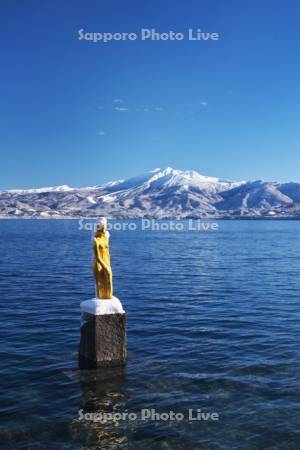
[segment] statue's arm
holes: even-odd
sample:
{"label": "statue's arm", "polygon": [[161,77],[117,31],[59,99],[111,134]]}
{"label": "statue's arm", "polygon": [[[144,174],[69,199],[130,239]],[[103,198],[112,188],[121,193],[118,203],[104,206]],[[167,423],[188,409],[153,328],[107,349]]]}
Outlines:
{"label": "statue's arm", "polygon": [[98,259],[98,251],[97,246],[96,239],[94,239],[93,244],[94,259],[97,261]]}
{"label": "statue's arm", "polygon": [[106,272],[110,273],[110,269],[111,270],[109,266],[99,257],[97,259],[98,262]]}

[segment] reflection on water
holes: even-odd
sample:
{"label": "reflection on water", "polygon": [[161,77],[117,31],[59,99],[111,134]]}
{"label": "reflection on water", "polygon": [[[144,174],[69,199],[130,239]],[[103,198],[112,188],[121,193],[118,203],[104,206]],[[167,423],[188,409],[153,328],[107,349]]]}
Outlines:
{"label": "reflection on water", "polygon": [[[121,444],[125,444],[127,440],[122,422],[114,421],[114,414],[124,412],[126,408],[126,368],[122,367],[118,368],[103,368],[95,370],[80,370],[80,379],[81,399],[79,407],[79,417],[73,421],[73,437],[86,448],[91,449],[102,447],[107,448],[115,448]],[[96,420],[88,420],[93,417]]]}

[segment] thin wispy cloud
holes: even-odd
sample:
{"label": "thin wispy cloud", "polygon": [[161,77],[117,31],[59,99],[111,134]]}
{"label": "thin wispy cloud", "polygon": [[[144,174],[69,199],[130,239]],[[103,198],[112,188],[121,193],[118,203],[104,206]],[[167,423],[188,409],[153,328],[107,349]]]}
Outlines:
{"label": "thin wispy cloud", "polygon": [[106,132],[102,130],[100,131],[98,131],[98,135],[101,136],[105,136],[106,134]]}
{"label": "thin wispy cloud", "polygon": [[145,112],[146,113],[150,111],[150,109],[148,108],[136,108],[135,111],[140,112]]}
{"label": "thin wispy cloud", "polygon": [[[109,101],[112,102],[112,109],[117,112],[145,113],[146,114],[156,113],[160,113],[167,110],[165,108],[159,105],[148,107],[150,106],[134,105],[127,106],[127,102],[126,102],[121,98],[116,98]],[[184,107],[180,110],[176,112],[174,111],[172,112],[176,115],[194,115],[200,113],[200,109],[208,106],[208,102],[204,100],[198,102],[198,105],[190,105],[190,107],[194,107],[196,109],[189,110]],[[99,106],[99,109],[105,109],[101,106]]]}
{"label": "thin wispy cloud", "polygon": [[121,107],[117,106],[113,108],[115,109],[113,110],[121,112],[125,112],[129,111],[129,108],[125,107]]}
{"label": "thin wispy cloud", "polygon": [[[110,100],[112,103],[112,108],[114,111],[123,112],[133,111],[145,113],[156,112],[160,112],[164,110],[163,107],[162,107],[158,105],[153,107],[132,105],[129,107],[127,106],[125,101],[121,98],[117,98]],[[104,109],[104,108],[100,106],[99,109]]]}

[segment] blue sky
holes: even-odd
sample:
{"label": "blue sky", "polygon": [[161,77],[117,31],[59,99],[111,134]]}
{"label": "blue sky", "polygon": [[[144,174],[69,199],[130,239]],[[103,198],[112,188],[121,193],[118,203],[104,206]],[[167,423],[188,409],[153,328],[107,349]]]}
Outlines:
{"label": "blue sky", "polygon": [[[300,180],[300,138],[299,115],[300,93],[299,57],[300,35],[300,3],[296,0],[205,0],[173,1],[109,0],[62,1],[56,0],[6,0],[1,2],[1,40],[0,165],[1,169],[0,188],[23,188],[64,184],[75,186],[94,185],[113,179],[126,178],[157,167],[171,166],[175,168],[196,170],[203,174],[235,179]],[[167,41],[134,41],[95,43],[78,40],[78,30],[97,32],[138,32],[142,27],[164,32],[171,30],[186,33],[188,28],[220,33],[220,40],[215,42]]]}

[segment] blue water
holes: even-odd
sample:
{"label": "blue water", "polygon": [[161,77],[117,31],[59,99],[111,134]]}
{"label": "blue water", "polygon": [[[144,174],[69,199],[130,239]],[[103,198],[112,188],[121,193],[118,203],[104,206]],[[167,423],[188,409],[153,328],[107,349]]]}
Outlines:
{"label": "blue water", "polygon": [[[111,232],[111,249],[116,293],[126,309],[128,321],[128,363],[126,369],[83,371],[76,369],[80,324],[79,302],[94,296],[91,266],[91,233],[79,229],[77,221],[24,221],[2,220],[0,224],[0,291],[1,295],[0,348],[0,410],[1,414],[0,445],[5,449],[159,449],[252,450],[256,449],[289,450],[300,448],[300,221],[219,221],[219,231],[200,232],[194,231],[161,232],[143,231]],[[181,412],[186,416],[189,408],[219,413],[219,420],[183,421],[109,421],[103,424],[79,419],[79,410],[86,412],[139,412],[143,408],[153,408],[160,412]]]}

